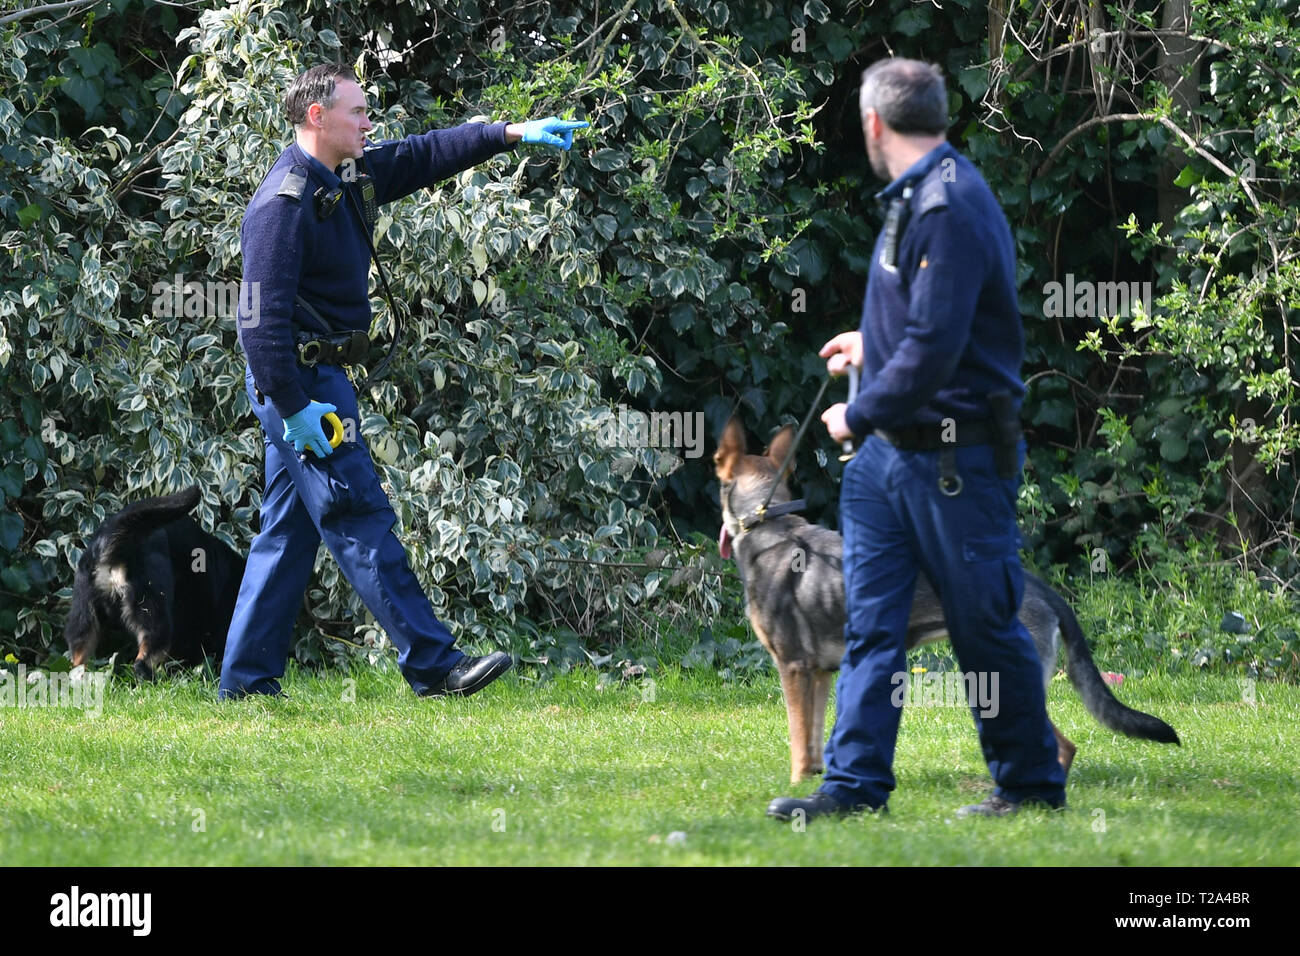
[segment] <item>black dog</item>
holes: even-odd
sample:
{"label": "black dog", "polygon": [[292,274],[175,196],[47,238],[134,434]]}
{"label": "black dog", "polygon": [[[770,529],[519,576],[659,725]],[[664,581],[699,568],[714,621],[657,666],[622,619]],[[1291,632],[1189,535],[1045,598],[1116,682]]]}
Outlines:
{"label": "black dog", "polygon": [[139,646],[134,667],[139,678],[152,681],[154,668],[167,656],[187,664],[200,664],[206,655],[222,656],[246,561],[234,550],[201,528],[188,514],[199,501],[199,488],[195,486],[177,494],[138,501],[105,520],[82,555],[77,570],[65,638],[74,666],[91,660],[101,639],[124,631]]}

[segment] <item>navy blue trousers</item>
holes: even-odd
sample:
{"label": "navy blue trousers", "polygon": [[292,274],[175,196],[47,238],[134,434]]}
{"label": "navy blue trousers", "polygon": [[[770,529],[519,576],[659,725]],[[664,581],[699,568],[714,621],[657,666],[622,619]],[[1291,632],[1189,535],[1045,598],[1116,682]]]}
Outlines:
{"label": "navy blue trousers", "polygon": [[845,804],[880,807],[896,786],[892,765],[905,694],[899,684],[907,670],[904,643],[918,572],[924,570],[941,599],[953,648],[963,673],[997,690],[993,707],[971,706],[983,752],[999,796],[1015,802],[1033,798],[1063,806],[1065,774],[1057,760],[1055,740],[1046,711],[1042,672],[1034,643],[1017,617],[1024,589],[1015,506],[1019,478],[998,478],[991,445],[955,448],[957,471],[964,484],[959,494],[949,498],[939,490],[939,452],[904,452],[871,435],[845,469],[840,497],[847,613],[845,651],[838,680],[835,724],[825,750],[825,777],[820,789]]}
{"label": "navy blue trousers", "polygon": [[282,437],[285,425],[270,400],[257,401],[250,370],[246,377],[247,391],[264,433],[266,465],[260,531],[253,541],[226,645],[219,690],[222,699],[253,693],[278,694],[290,648],[293,627],[322,539],[345,575],[399,652],[400,671],[417,694],[438,688],[446,675],[465,655],[454,647],[454,638],[438,619],[408,563],[403,546],[392,530],[397,521],[361,435],[355,390],[344,371],[334,365],[300,369],[306,391],[313,400],[337,405],[340,420],[353,422],[352,436],[322,460],[308,452],[305,463]]}

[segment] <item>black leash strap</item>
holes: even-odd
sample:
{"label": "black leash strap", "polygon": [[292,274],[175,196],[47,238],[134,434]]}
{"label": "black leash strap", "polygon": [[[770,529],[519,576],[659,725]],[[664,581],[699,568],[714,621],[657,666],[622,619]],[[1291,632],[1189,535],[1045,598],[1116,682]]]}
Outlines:
{"label": "black leash strap", "polygon": [[[354,189],[346,189],[364,225],[363,233],[379,273],[386,300],[392,313],[394,325],[393,334],[388,348],[383,358],[373,370],[368,371],[366,377],[357,387],[379,379],[388,368],[403,330],[402,313],[397,309],[385,270],[376,250],[371,233],[373,225]],[[357,183],[358,188],[363,188],[367,185],[373,190],[373,182],[367,177]]]}
{"label": "black leash strap", "polygon": [[818,409],[822,398],[830,382],[829,375],[824,380],[802,424],[775,477],[765,500],[755,513],[762,520],[766,520],[768,513],[768,506],[776,488],[780,483],[814,415]]}

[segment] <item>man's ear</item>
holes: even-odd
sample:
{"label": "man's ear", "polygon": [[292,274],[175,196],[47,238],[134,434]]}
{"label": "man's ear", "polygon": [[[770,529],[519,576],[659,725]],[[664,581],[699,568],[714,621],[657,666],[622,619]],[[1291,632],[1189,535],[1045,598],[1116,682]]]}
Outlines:
{"label": "man's ear", "polygon": [[879,139],[882,134],[883,128],[883,123],[878,112],[872,108],[868,108],[864,128],[872,139]]}

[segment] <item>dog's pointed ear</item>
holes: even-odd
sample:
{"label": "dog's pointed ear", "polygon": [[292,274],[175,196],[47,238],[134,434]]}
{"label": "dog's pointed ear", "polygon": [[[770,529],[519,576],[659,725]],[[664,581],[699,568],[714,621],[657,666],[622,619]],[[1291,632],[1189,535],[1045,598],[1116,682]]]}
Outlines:
{"label": "dog's pointed ear", "polygon": [[[793,425],[787,425],[782,428],[773,438],[769,446],[764,452],[764,456],[770,459],[777,468],[779,468],[789,452],[794,440],[796,430]],[[786,474],[792,474],[794,470],[793,461]]]}
{"label": "dog's pointed ear", "polygon": [[744,429],[738,417],[733,416],[725,427],[718,447],[714,455],[715,471],[719,479],[724,482],[733,480],[736,467],[746,452],[746,443]]}

